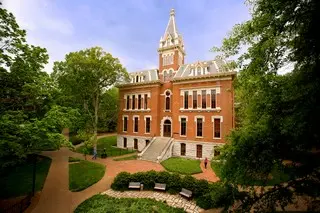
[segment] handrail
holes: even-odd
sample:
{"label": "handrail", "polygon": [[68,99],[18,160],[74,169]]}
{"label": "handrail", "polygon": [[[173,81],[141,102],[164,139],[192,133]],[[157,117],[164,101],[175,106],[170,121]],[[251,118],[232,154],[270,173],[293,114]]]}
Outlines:
{"label": "handrail", "polygon": [[170,138],[170,139],[159,156],[157,158],[157,162],[161,162],[160,161],[166,153],[168,149],[168,147],[169,149],[171,145],[174,140],[174,138]]}
{"label": "handrail", "polygon": [[141,157],[145,152],[152,144],[155,140],[156,138],[156,136],[153,136],[150,141],[150,143],[146,146],[144,148],[139,154],[138,152],[138,157]]}

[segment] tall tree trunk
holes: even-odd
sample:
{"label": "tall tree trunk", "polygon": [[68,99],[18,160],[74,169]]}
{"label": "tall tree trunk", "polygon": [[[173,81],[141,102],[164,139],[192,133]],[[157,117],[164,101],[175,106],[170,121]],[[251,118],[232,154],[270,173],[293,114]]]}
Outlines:
{"label": "tall tree trunk", "polygon": [[99,90],[97,90],[96,97],[95,96],[94,111],[94,144],[92,145],[96,146],[97,142],[97,130],[98,120],[98,116],[99,100]]}

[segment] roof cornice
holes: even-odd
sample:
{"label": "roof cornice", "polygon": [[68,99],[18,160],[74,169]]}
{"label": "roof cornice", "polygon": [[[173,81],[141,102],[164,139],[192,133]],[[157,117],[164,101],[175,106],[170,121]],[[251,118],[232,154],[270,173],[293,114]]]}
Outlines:
{"label": "roof cornice", "polygon": [[181,77],[177,77],[172,80],[174,82],[187,81],[194,80],[194,81],[202,79],[214,79],[221,78],[229,76],[236,76],[237,72],[233,71],[231,72],[223,72],[206,75],[194,76]]}
{"label": "roof cornice", "polygon": [[144,86],[150,85],[157,84],[161,85],[163,83],[159,80],[153,80],[155,81],[150,81],[135,83],[127,83],[114,85],[118,88],[130,88]]}

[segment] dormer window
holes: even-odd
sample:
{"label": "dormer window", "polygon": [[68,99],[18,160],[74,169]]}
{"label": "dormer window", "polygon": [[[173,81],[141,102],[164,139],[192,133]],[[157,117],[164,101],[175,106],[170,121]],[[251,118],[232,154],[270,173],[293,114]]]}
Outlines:
{"label": "dormer window", "polygon": [[197,75],[201,75],[201,67],[197,67]]}

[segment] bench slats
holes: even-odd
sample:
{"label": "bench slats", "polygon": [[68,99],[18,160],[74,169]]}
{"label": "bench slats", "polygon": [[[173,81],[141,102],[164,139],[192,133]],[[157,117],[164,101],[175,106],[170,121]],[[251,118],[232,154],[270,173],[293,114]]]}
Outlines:
{"label": "bench slats", "polygon": [[163,190],[167,189],[166,188],[166,184],[156,183],[155,182],[155,186],[154,189]]}
{"label": "bench slats", "polygon": [[182,188],[181,192],[179,194],[186,197],[190,198],[192,195],[192,191],[188,190],[184,188]]}
{"label": "bench slats", "polygon": [[128,188],[132,188],[139,189],[141,187],[141,183],[139,182],[130,182]]}

